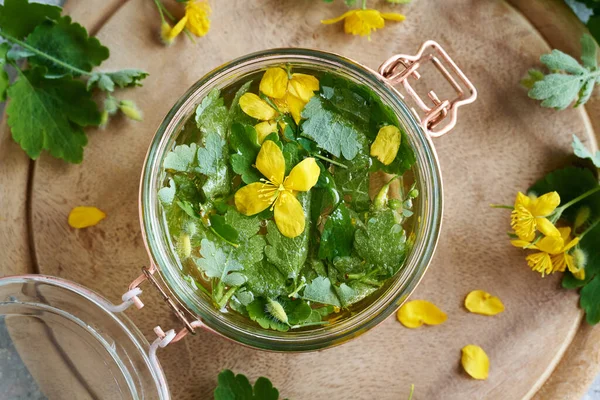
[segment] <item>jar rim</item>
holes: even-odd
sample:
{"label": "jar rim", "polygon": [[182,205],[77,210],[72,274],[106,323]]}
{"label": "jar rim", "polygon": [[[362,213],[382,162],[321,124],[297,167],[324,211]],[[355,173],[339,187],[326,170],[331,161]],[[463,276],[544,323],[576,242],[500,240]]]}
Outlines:
{"label": "jar rim", "polygon": [[[285,351],[309,351],[338,345],[368,330],[384,320],[402,304],[418,285],[430,263],[437,244],[441,227],[443,204],[442,181],[438,158],[431,139],[423,130],[403,100],[403,96],[380,75],[373,70],[341,55],[317,50],[296,48],[280,48],[256,52],[236,59],[212,70],[197,81],[175,104],[164,118],[153,138],[144,162],[140,186],[140,219],[142,234],[150,259],[157,267],[173,294],[186,309],[201,319],[209,327],[221,335],[246,345],[264,350]],[[367,85],[379,95],[384,103],[393,108],[408,136],[417,159],[415,166],[419,176],[417,180],[420,190],[419,202],[421,220],[417,225],[415,243],[403,267],[396,275],[392,284],[376,299],[356,315],[326,328],[299,332],[272,333],[250,332],[225,320],[211,304],[201,301],[181,275],[169,267],[173,253],[168,242],[156,234],[163,228],[158,212],[158,187],[163,158],[168,151],[179,126],[184,123],[204,96],[220,82],[226,81],[236,72],[247,68],[264,69],[269,64],[280,64],[284,62],[314,64],[350,75]]]}

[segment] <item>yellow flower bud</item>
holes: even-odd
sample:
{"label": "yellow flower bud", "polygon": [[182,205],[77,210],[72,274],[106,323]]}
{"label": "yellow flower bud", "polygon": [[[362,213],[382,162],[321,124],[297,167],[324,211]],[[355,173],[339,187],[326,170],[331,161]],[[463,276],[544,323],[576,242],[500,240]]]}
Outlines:
{"label": "yellow flower bud", "polygon": [[129,118],[136,121],[140,121],[143,119],[141,111],[139,110],[134,102],[129,100],[122,100],[119,104],[119,109]]}
{"label": "yellow flower bud", "polygon": [[569,268],[569,269],[577,280],[585,280],[585,268],[587,261],[587,254],[580,248],[575,248],[572,253],[574,268]]}
{"label": "yellow flower bud", "polygon": [[190,236],[184,233],[183,232],[180,236],[176,247],[177,253],[182,259],[184,259],[188,258],[191,254],[191,249],[192,251]]}
{"label": "yellow flower bud", "polygon": [[585,224],[588,220],[591,214],[591,209],[587,206],[583,206],[578,209],[575,220],[574,225],[574,230],[576,230]]}

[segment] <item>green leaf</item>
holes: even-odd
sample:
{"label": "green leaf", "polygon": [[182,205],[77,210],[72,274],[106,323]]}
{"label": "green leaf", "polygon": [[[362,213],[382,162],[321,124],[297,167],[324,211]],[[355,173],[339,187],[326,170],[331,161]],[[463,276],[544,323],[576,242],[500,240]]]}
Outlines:
{"label": "green leaf", "polygon": [[540,61],[548,67],[551,71],[557,70],[561,70],[571,74],[582,74],[588,71],[585,68],[581,66],[577,60],[569,55],[559,50],[553,49],[550,54],[545,54],[540,57]]}
{"label": "green leaf", "polygon": [[[245,267],[244,273],[247,278],[246,284],[249,290],[254,293],[255,296],[275,297],[284,293],[286,278],[279,270],[276,266],[265,259],[263,260]],[[262,254],[262,247],[261,249],[261,256]]]}
{"label": "green leaf", "polygon": [[576,107],[583,104],[591,97],[595,84],[600,76],[600,70],[597,69],[595,61],[595,45],[592,39],[583,35],[582,40],[582,58],[584,65],[580,65],[574,58],[558,50],[554,50],[549,54],[543,55],[540,59],[553,73],[546,75],[541,79],[537,72],[532,76],[530,71],[530,79],[525,81],[525,86],[534,83],[528,94],[533,99],[542,100],[541,106],[559,109],[564,109],[574,102]]}
{"label": "green leaf", "polygon": [[197,126],[205,135],[211,133],[217,133],[221,138],[225,138],[229,119],[227,108],[224,105],[224,101],[220,94],[220,89],[215,88],[205,97],[197,108],[195,117]]}
{"label": "green leaf", "polygon": [[48,69],[46,77],[59,77],[69,74],[76,76],[81,74],[52,60],[52,58],[84,71],[90,71],[109,57],[109,50],[94,37],[89,37],[85,28],[77,23],[72,23],[70,16],[60,17],[57,21],[46,21],[36,27],[26,40],[27,44],[45,55],[44,56],[36,55],[28,58],[28,62],[33,65],[43,66]]}
{"label": "green leaf", "polygon": [[238,212],[235,209],[231,208],[225,213],[225,222],[234,228],[239,233],[241,240],[246,240],[256,235],[260,228],[260,221],[257,217],[253,216],[252,217],[246,216]]}
{"label": "green leaf", "polygon": [[287,176],[290,172],[292,168],[302,160],[302,156],[301,155],[302,149],[297,142],[292,142],[284,144],[282,152],[285,160],[285,175]]}
{"label": "green leaf", "polygon": [[293,327],[297,325],[301,325],[308,319],[309,319],[312,313],[312,309],[308,303],[298,299],[293,300],[288,300],[281,302],[288,316],[289,324]]}
{"label": "green leaf", "polygon": [[163,164],[163,169],[168,170],[182,172],[187,172],[191,170],[195,164],[196,156],[198,150],[196,143],[192,143],[189,145],[184,144],[176,146],[173,150],[168,153],[165,158]]}
{"label": "green leaf", "polygon": [[226,141],[216,132],[210,132],[204,137],[205,147],[200,147],[197,152],[198,164],[198,171],[203,174],[208,178],[203,185],[202,189],[206,198],[212,200],[218,196],[223,196],[229,193],[230,189],[231,183],[227,161]]}
{"label": "green leaf", "polygon": [[36,26],[41,24],[48,19],[55,20],[59,18],[61,13],[61,8],[56,6],[29,2],[26,0],[5,0],[4,5],[0,5],[0,29],[4,32],[19,39],[23,38],[32,32]]}
{"label": "green leaf", "polygon": [[238,244],[240,239],[238,231],[226,222],[225,218],[222,215],[214,214],[209,217],[211,229],[219,236],[231,244]]}
{"label": "green leaf", "polygon": [[218,173],[220,168],[224,163],[223,161],[224,155],[224,149],[227,143],[216,133],[213,132],[206,135],[205,140],[205,146],[201,147],[197,150],[198,164],[198,171],[203,174],[208,175],[212,175]]}
{"label": "green leaf", "polygon": [[349,256],[351,254],[354,237],[355,228],[352,222],[348,209],[344,203],[340,203],[336,209],[329,215],[322,231],[319,249],[319,258],[332,261],[337,257]]}
{"label": "green leaf", "polygon": [[268,260],[277,266],[281,273],[286,277],[295,279],[307,258],[309,247],[309,233],[311,229],[311,225],[309,213],[311,192],[300,192],[297,197],[303,208],[305,216],[305,230],[298,236],[294,238],[289,238],[282,235],[279,231],[274,221],[268,221],[266,237],[268,244],[265,248],[265,254]]}
{"label": "green leaf", "polygon": [[352,161],[339,161],[348,167],[345,169],[336,167],[334,171],[334,178],[337,188],[341,193],[344,199],[348,199],[352,209],[357,212],[367,211],[369,209],[371,202],[369,195],[369,170],[372,160],[369,154],[368,145],[366,138],[362,140],[360,151]]}
{"label": "green leaf", "polygon": [[405,233],[401,225],[397,223],[393,210],[387,209],[376,213],[370,216],[366,223],[366,227],[357,230],[355,234],[354,246],[359,255],[369,262],[386,268],[392,275],[396,273],[402,265],[406,255],[406,238]]}
{"label": "green leaf", "polygon": [[243,270],[243,266],[236,260],[225,254],[221,248],[216,246],[215,243],[207,239],[202,239],[200,253],[202,257],[194,260],[199,269],[211,278],[217,278],[226,285],[233,286],[241,286],[247,279],[239,271]]}
{"label": "green leaf", "polygon": [[584,159],[590,159],[597,168],[600,168],[600,151],[598,151],[594,154],[591,153],[580,140],[576,135],[573,135],[573,141],[572,145],[574,153],[577,157]]}
{"label": "green leaf", "polygon": [[176,185],[173,179],[169,177],[169,182],[168,186],[165,186],[161,188],[158,192],[158,196],[162,203],[167,204],[172,204],[173,201],[176,193]]}
{"label": "green leaf", "polygon": [[122,88],[137,86],[142,86],[141,81],[149,75],[147,72],[137,69],[126,69],[113,72],[93,72],[87,82],[87,89],[89,90],[95,86],[97,86],[101,91],[114,92],[115,85]]}
{"label": "green leaf", "polygon": [[365,284],[360,281],[352,281],[347,284],[343,282],[339,287],[335,287],[337,294],[343,307],[346,308],[355,303],[365,298],[371,294],[379,288],[374,286]]}
{"label": "green leaf", "polygon": [[6,101],[7,97],[7,90],[10,85],[10,79],[7,73],[4,68],[6,63],[7,52],[8,52],[11,46],[7,43],[2,43],[0,46],[0,101]]}
{"label": "green leaf", "polygon": [[218,385],[214,392],[214,400],[278,400],[279,396],[278,391],[267,378],[262,377],[258,378],[253,387],[245,376],[240,374],[236,375],[230,370],[223,370],[218,377]]}
{"label": "green leaf", "polygon": [[11,100],[7,106],[8,124],[11,128],[12,136],[21,146],[32,159],[37,159],[42,150],[46,150],[53,156],[74,163],[82,162],[83,148],[87,143],[87,138],[82,127],[87,126],[96,126],[100,124],[101,116],[96,104],[82,82],[67,77],[59,79],[44,79],[45,70],[41,68],[34,68],[20,73],[18,79],[8,90],[8,95]]}
{"label": "green leaf", "polygon": [[348,160],[352,160],[358,153],[360,146],[359,138],[360,134],[354,123],[339,112],[336,112],[330,102],[319,96],[313,96],[302,112],[302,117],[307,119],[302,125],[303,135],[315,141],[319,147],[338,157],[342,156]]}
{"label": "green leaf", "polygon": [[586,313],[586,321],[591,325],[597,324],[600,320],[600,276],[597,276],[589,282],[586,286],[581,289],[580,296],[580,306]]}
{"label": "green leaf", "polygon": [[230,147],[235,153],[230,156],[230,163],[233,171],[241,176],[243,182],[247,184],[259,181],[262,176],[258,170],[254,166],[260,147],[258,143],[257,134],[253,126],[235,123],[231,126],[230,135]]}
{"label": "green leaf", "polygon": [[340,307],[341,305],[339,300],[328,277],[318,276],[317,278],[313,279],[313,281],[305,287],[302,297],[303,299],[311,301],[322,304],[326,304]]}
{"label": "green leaf", "polygon": [[528,70],[528,75],[520,81],[520,84],[524,87],[528,89],[532,89],[535,83],[544,79],[544,73],[536,69],[532,69]]}
{"label": "green leaf", "polygon": [[597,45],[593,38],[589,34],[584,34],[581,38],[582,53],[581,57],[583,65],[588,68],[598,68],[597,55]]}

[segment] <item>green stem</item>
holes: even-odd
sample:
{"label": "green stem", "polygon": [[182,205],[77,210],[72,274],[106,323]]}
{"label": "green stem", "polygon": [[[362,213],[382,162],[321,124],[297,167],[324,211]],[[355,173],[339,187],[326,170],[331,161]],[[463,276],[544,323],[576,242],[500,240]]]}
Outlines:
{"label": "green stem", "polygon": [[490,204],[490,207],[494,208],[503,209],[508,209],[513,210],[514,208],[514,207],[509,205],[495,204]]}
{"label": "green stem", "polygon": [[228,289],[223,296],[218,302],[219,309],[220,308],[226,307],[225,306],[236,291],[237,291],[238,287],[232,287]]}
{"label": "green stem", "polygon": [[167,22],[166,21],[164,17],[164,13],[162,8],[159,2],[159,0],[154,0],[154,2],[157,7],[161,20],[161,21],[163,24]]}
{"label": "green stem", "polygon": [[596,227],[600,222],[600,218],[593,223],[577,237],[579,237],[579,240],[582,240],[585,235],[590,231]]}
{"label": "green stem", "polygon": [[412,400],[414,392],[415,386],[414,384],[411,384],[411,387],[409,395],[408,400]]}
{"label": "green stem", "polygon": [[367,8],[367,0],[362,0],[362,8],[363,10]]}
{"label": "green stem", "polygon": [[155,3],[161,15],[162,18],[163,16],[163,12],[169,18],[173,21],[175,21],[175,18],[168,10],[160,0],[154,0]]}
{"label": "green stem", "polygon": [[313,156],[320,159],[324,161],[330,162],[332,164],[340,167],[345,169],[349,168],[347,166],[338,162],[325,157],[318,154],[313,154]]}
{"label": "green stem", "polygon": [[57,65],[70,70],[80,75],[92,76],[92,73],[73,66],[50,55],[45,53],[30,45],[0,30],[0,36],[4,37],[8,41],[14,44],[16,44],[30,51],[35,54],[52,62]]}
{"label": "green stem", "polygon": [[557,209],[559,216],[566,209],[574,204],[599,191],[600,191],[600,185],[586,192],[575,198],[563,205],[558,208]]}
{"label": "green stem", "polygon": [[321,321],[319,322],[314,322],[301,324],[295,325],[287,325],[291,327],[290,328],[294,329],[302,327],[312,326],[321,325],[325,325],[329,324],[329,321]]}

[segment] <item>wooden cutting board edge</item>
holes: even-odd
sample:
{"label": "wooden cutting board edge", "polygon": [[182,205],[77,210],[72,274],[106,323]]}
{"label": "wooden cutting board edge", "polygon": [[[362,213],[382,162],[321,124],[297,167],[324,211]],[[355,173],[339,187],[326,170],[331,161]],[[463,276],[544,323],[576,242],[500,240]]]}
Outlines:
{"label": "wooden cutting board edge", "polygon": [[[8,258],[3,265],[3,274],[14,274],[33,273],[37,271],[37,261],[32,250],[28,206],[29,184],[35,169],[35,162],[31,162],[13,141],[4,116],[0,130],[0,157],[3,161],[0,165],[0,187],[10,188],[10,192],[0,199],[0,205],[7,213],[2,218],[0,226],[0,236]],[[538,387],[532,388],[527,398],[542,399],[580,399],[600,371],[600,327],[593,328],[583,322],[562,354],[557,354],[555,368],[548,368],[548,379],[540,378]],[[523,15],[547,42],[550,48],[557,48],[575,56],[580,54],[579,38],[586,29],[576,17],[569,13],[566,5],[560,0],[506,0]],[[122,0],[88,0],[83,7],[81,2],[66,2],[65,11],[93,33],[98,31],[124,3]],[[598,142],[600,129],[600,96],[597,91],[582,111]],[[597,148],[597,142],[592,145]]]}

